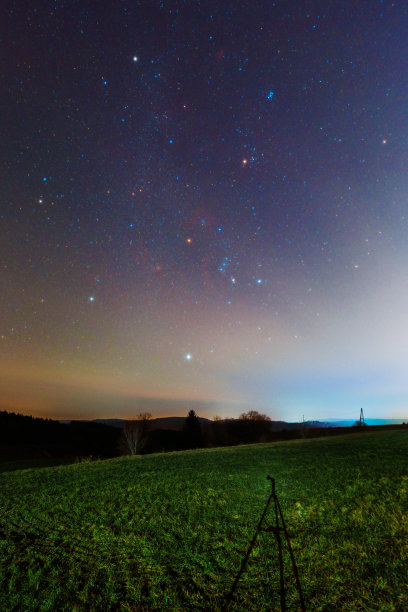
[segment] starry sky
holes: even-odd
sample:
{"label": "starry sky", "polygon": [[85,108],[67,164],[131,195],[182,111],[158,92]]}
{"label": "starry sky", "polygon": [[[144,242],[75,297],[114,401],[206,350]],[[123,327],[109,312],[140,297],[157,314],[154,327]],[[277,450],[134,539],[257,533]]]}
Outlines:
{"label": "starry sky", "polygon": [[387,0],[335,1],[114,0],[103,2],[80,0],[7,1],[1,17],[1,179],[0,408],[55,418],[128,417],[147,409],[156,416],[183,415],[192,407],[201,416],[238,416],[243,410],[256,409],[275,419],[293,421],[332,418],[358,418],[361,406],[368,418],[408,418],[408,5]]}

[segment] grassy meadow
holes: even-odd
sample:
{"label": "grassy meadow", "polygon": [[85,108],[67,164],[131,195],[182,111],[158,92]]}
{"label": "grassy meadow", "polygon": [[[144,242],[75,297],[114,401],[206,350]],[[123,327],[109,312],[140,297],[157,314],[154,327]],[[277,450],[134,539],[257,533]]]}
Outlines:
{"label": "grassy meadow", "polygon": [[[357,433],[346,436],[142,456],[34,469],[16,470],[0,474],[0,607],[1,611],[68,610],[220,610],[233,582],[272,488],[265,476],[275,476],[277,491],[292,543],[307,610],[408,610],[408,430]],[[229,610],[280,610],[277,543],[272,533],[261,532],[237,589]],[[288,610],[299,610],[299,602],[288,555],[284,546],[284,566]],[[272,506],[264,525],[274,525]]]}

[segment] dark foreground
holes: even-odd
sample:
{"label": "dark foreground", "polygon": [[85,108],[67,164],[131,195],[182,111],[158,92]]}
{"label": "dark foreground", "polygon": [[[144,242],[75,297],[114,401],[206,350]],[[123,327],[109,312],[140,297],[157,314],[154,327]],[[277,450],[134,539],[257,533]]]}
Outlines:
{"label": "dark foreground", "polygon": [[[269,473],[276,478],[278,496],[287,524],[307,610],[408,610],[407,558],[408,554],[408,430],[357,433],[348,436],[114,459],[41,469],[18,470],[0,474],[0,609],[5,610],[201,610],[221,610],[270,493]],[[280,610],[278,550],[273,532],[261,531],[229,607],[240,610]],[[283,564],[287,609],[299,610],[299,600],[287,550],[283,547]],[[265,527],[274,523],[272,511],[265,519]]]}

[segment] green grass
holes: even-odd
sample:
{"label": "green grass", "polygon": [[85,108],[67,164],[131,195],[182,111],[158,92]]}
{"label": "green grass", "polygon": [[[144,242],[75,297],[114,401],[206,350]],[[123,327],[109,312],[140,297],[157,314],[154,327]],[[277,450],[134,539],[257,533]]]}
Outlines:
{"label": "green grass", "polygon": [[[408,610],[408,431],[386,431],[338,437],[127,458],[0,473],[0,610],[219,610],[230,588],[270,493],[269,473],[276,478],[277,491],[287,524],[308,610]],[[234,610],[279,610],[279,580],[276,543],[271,533],[261,532],[230,608]],[[300,609],[288,556],[284,554],[288,609]],[[264,525],[274,524],[271,511]]]}

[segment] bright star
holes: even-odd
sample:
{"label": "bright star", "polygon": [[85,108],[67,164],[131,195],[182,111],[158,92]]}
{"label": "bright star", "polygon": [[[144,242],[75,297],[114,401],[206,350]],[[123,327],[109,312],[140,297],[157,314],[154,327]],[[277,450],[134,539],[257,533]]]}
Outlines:
{"label": "bright star", "polygon": [[138,57],[137,56],[133,56],[133,61],[136,62],[138,61]]}
{"label": "bright star", "polygon": [[93,302],[95,300],[94,296],[90,296],[89,299],[90,302]]}
{"label": "bright star", "polygon": [[192,359],[192,355],[188,353],[188,354],[185,355],[185,359],[188,361],[190,361]]}

